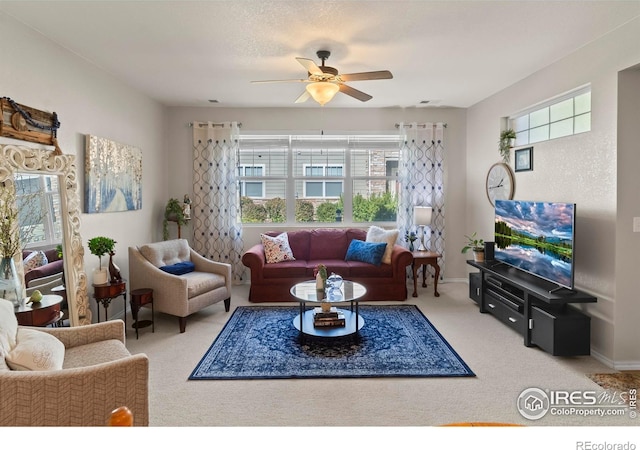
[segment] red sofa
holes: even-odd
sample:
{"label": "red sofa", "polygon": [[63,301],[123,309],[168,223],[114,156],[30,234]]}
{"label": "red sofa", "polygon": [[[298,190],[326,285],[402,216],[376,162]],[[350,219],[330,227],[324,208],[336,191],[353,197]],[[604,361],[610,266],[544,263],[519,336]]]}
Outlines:
{"label": "red sofa", "polygon": [[[47,258],[48,263],[25,273],[24,277],[25,283],[25,287],[29,288],[32,280],[50,276],[56,274],[61,274],[64,270],[64,264],[63,259],[60,258],[56,249],[52,248],[53,249],[43,250],[43,251]],[[22,254],[23,256],[23,260],[35,250],[23,250]]]}
{"label": "red sofa", "polygon": [[[243,254],[242,263],[251,270],[250,302],[286,302],[295,301],[290,292],[290,288],[296,283],[313,279],[313,269],[320,263],[326,265],[328,274],[332,272],[341,275],[344,279],[357,282],[365,286],[367,291],[363,301],[399,301],[407,299],[407,274],[406,267],[412,263],[412,253],[400,245],[394,245],[390,264],[375,265],[356,261],[344,261],[351,239],[366,241],[367,231],[359,229],[314,229],[287,232],[290,246],[296,260],[267,264],[262,243],[255,245]],[[268,232],[268,236],[277,236],[282,232]]]}

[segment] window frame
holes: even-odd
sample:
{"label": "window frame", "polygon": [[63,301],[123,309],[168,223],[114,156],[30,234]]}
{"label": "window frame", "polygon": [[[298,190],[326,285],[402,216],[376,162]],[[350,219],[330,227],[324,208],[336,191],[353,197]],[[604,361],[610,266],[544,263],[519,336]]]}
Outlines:
{"label": "window frame", "polygon": [[[333,151],[344,161],[323,164],[327,167],[342,167],[342,177],[331,176],[323,179],[323,197],[311,197],[311,201],[317,200],[336,201],[341,202],[342,206],[340,223],[344,226],[352,225],[361,226],[372,224],[383,226],[395,226],[395,220],[389,221],[355,222],[353,218],[353,204],[354,180],[383,181],[386,187],[398,187],[398,172],[388,175],[387,167],[383,167],[384,175],[365,175],[353,173],[352,156],[355,152],[365,150],[371,154],[376,151],[395,152],[394,158],[400,163],[400,154],[404,139],[400,133],[350,133],[329,135],[271,134],[245,132],[238,138],[238,163],[260,157],[271,158],[264,153],[271,148],[285,151],[285,173],[269,174],[259,178],[265,182],[284,183],[284,198],[286,205],[286,220],[277,224],[287,226],[299,226],[311,223],[328,224],[320,221],[305,222],[296,220],[296,207],[298,200],[306,200],[306,182],[318,182],[322,178],[306,176],[299,160],[306,152],[313,158],[320,156],[324,158]],[[326,182],[338,181],[342,183],[343,198],[326,196]],[[271,224],[271,221],[258,222],[252,221],[242,222],[242,212],[239,208],[238,220],[247,226],[263,226]],[[400,192],[393,188],[390,193],[399,201]],[[325,162],[313,160],[309,165],[318,166]],[[272,200],[269,188],[263,201]],[[239,183],[249,179],[248,177],[239,177]],[[266,172],[273,172],[268,167]]]}
{"label": "window frame", "polygon": [[[592,111],[591,88],[590,84],[570,91],[535,105],[508,117],[509,128],[513,129],[516,133],[515,146],[519,147],[575,135],[591,131],[591,115]],[[553,107],[560,105],[572,99],[572,110],[571,114],[557,118],[553,118]],[[587,110],[576,113],[576,98],[589,93],[589,105]],[[565,127],[571,120],[571,133],[565,132],[552,136],[553,128]],[[576,131],[577,119],[588,117],[588,128]],[[532,126],[532,118],[535,122]]]}
{"label": "window frame", "polygon": [[[262,176],[251,175],[249,176],[246,175],[246,169],[250,168],[254,169],[256,168],[260,168],[262,173],[265,174],[266,164],[238,164],[239,180],[239,191],[241,196],[244,196],[249,198],[264,199],[266,195],[265,188],[264,175]],[[246,192],[247,192],[246,187],[247,183],[260,183],[261,191],[261,195],[257,196],[247,195]]]}
{"label": "window frame", "polygon": [[[303,170],[304,178],[302,178],[303,186],[303,197],[311,199],[339,199],[344,193],[345,182],[344,184],[345,169],[344,164],[328,163],[324,164],[314,163],[303,163]],[[322,195],[318,196],[313,196],[308,194],[308,183],[322,183]],[[341,195],[335,196],[331,195],[327,195],[327,183],[339,183]],[[339,168],[343,175],[326,175],[329,168]],[[321,175],[306,174],[309,168],[320,168],[322,173]]]}

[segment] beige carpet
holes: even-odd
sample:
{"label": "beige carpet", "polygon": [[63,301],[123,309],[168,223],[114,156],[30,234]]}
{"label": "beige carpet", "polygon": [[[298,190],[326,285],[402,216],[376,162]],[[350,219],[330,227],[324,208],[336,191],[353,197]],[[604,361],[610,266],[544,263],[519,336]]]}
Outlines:
{"label": "beige carpet", "polygon": [[[523,338],[488,314],[480,314],[476,305],[468,297],[468,285],[464,283],[440,283],[440,298],[433,297],[433,288],[419,288],[419,297],[396,303],[416,304],[476,374],[475,378],[405,378],[188,381],[188,377],[231,315],[225,312],[222,303],[189,317],[185,334],[178,333],[178,319],[157,313],[155,334],[149,328],[141,329],[138,341],[133,330],[127,332],[127,346],[133,353],[144,352],[150,357],[150,426],[369,426],[420,427],[465,422],[513,423],[531,426],[627,426],[640,424],[625,417],[546,416],[536,421],[526,420],[516,409],[517,398],[524,389],[535,387],[545,390],[599,390],[585,374],[612,372],[609,368],[591,357],[554,357],[536,348],[528,348],[523,345]],[[248,286],[234,286],[231,306],[248,305]],[[143,318],[151,312],[142,310]]]}

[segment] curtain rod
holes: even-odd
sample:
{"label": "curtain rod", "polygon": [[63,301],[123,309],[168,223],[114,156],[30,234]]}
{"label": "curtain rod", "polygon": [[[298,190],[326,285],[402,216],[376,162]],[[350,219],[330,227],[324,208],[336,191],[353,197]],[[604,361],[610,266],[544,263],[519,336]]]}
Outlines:
{"label": "curtain rod", "polygon": [[[201,128],[202,127],[208,126],[210,125],[214,127],[224,127],[225,125],[225,123],[213,123],[203,122],[199,122]],[[190,122],[188,125],[191,129],[194,125],[194,122]],[[242,123],[238,122],[240,123],[237,123],[238,128],[240,128],[242,127]]]}
{"label": "curtain rod", "polygon": [[[417,124],[415,125],[419,128],[426,128],[427,125],[425,124]],[[399,123],[395,123],[395,128],[400,128],[400,124]],[[444,123],[442,124],[444,128],[447,128],[447,123]],[[408,124],[404,124],[404,127],[409,127],[412,125]]]}

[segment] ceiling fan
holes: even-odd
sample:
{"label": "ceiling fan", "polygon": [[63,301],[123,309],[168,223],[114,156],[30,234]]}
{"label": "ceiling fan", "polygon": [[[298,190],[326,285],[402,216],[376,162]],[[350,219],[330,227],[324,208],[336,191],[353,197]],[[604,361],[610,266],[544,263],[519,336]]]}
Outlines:
{"label": "ceiling fan", "polygon": [[331,100],[338,91],[343,93],[363,102],[370,100],[372,96],[349,86],[344,82],[355,81],[386,79],[392,79],[393,75],[387,70],[344,74],[340,74],[338,70],[329,66],[325,66],[325,61],[330,57],[330,51],[324,50],[319,50],[316,54],[322,62],[320,67],[313,60],[297,57],[296,60],[308,71],[308,79],[271,80],[253,81],[251,83],[296,82],[308,83],[305,90],[295,101],[295,103],[302,103],[306,101],[311,97],[316,101],[322,105]]}

